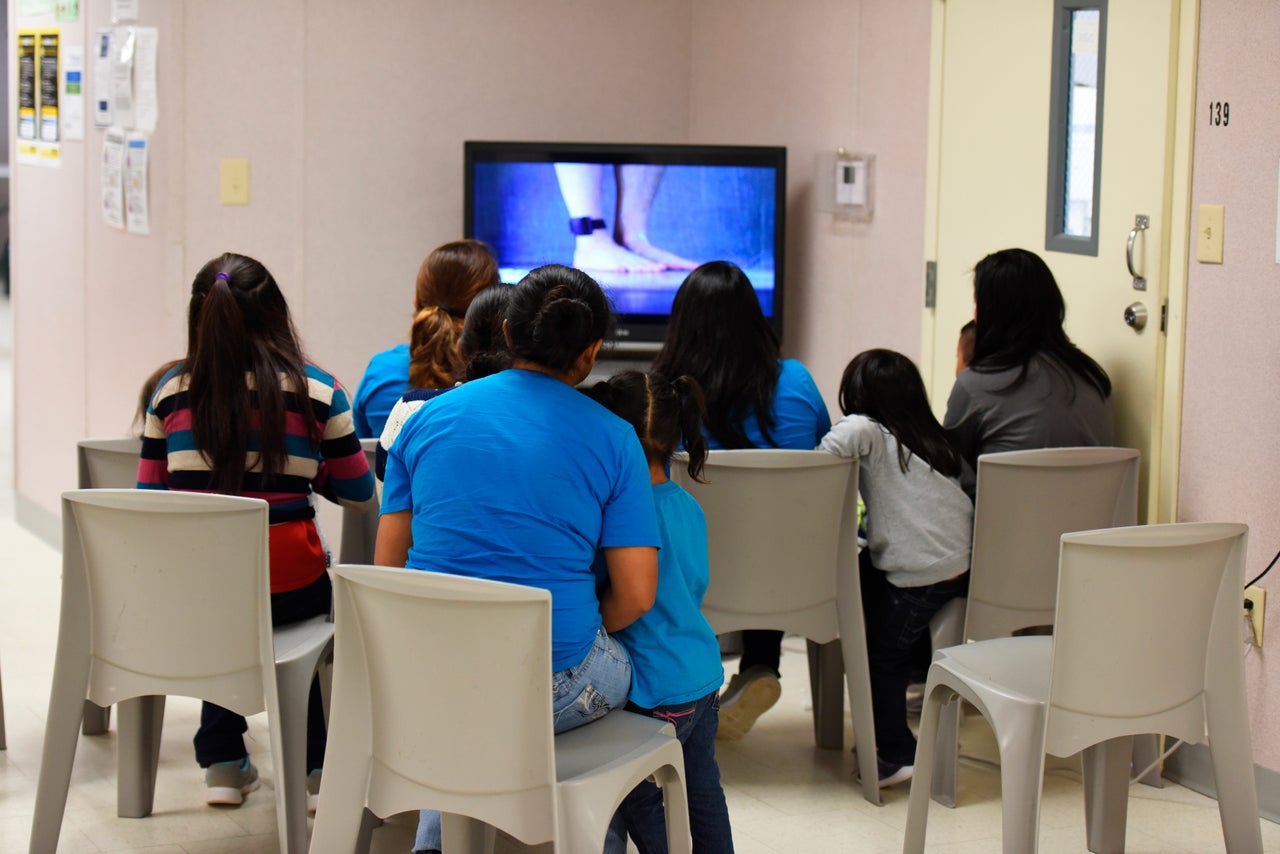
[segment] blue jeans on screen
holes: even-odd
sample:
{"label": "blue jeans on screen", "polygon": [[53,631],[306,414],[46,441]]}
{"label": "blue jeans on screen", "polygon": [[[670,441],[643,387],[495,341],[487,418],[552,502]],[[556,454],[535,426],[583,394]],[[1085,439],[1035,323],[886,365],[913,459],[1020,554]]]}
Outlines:
{"label": "blue jeans on screen", "polygon": [[[732,854],[733,846],[728,812],[715,755],[715,739],[718,726],[718,692],[713,692],[698,701],[644,710],[629,703],[626,710],[668,721],[675,726],[677,737],[682,745],[694,854]],[[611,823],[604,850],[606,854],[624,854],[628,832],[642,854],[664,854],[668,851],[665,816],[661,790],[653,782],[644,781],[623,800]]]}
{"label": "blue jeans on screen", "polygon": [[[580,664],[552,674],[553,727],[556,734],[584,725],[625,704],[631,683],[631,664],[627,652],[618,641],[608,635],[601,627],[589,652]],[[442,849],[440,812],[433,810],[422,810],[413,849],[416,852]]]}

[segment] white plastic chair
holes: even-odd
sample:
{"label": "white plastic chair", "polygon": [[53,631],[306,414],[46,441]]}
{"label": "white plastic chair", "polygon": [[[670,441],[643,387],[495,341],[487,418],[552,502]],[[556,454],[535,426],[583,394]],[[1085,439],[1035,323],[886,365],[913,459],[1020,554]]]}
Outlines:
{"label": "white plastic chair", "polygon": [[30,845],[33,854],[57,849],[85,698],[101,705],[119,704],[118,813],[138,818],[151,812],[165,696],[173,694],[209,700],[246,716],[266,710],[275,763],[277,824],[282,852],[306,851],[305,747],[308,692],[319,661],[332,646],[333,625],[323,615],[271,631],[266,501],[221,495],[141,490],[79,490],[63,493],[63,584],[58,642]]}
{"label": "white plastic chair", "polygon": [[1240,638],[1240,606],[1248,528],[1241,524],[1188,523],[1063,534],[1054,635],[992,639],[941,650],[929,670],[917,757],[910,795],[904,854],[923,852],[934,740],[942,705],[957,695],[973,703],[992,725],[1000,748],[1004,853],[1033,854],[1037,849],[1039,811],[1045,752],[1062,757],[1083,751],[1088,849],[1099,854],[1124,851],[1128,774],[1133,735],[1164,732],[1193,743],[1209,742],[1227,852],[1231,854],[1261,854],[1262,846],[1252,760]]}
{"label": "white plastic chair", "polygon": [[691,851],[682,750],[669,723],[616,710],[585,726],[553,737],[551,682],[551,600],[547,590],[407,569],[340,565],[335,567],[336,635],[333,705],[324,779],[311,846],[311,853],[367,851],[374,818],[427,807],[442,810],[445,851],[492,852],[497,827],[529,845],[551,841],[559,853],[600,852],[611,817],[626,793],[652,774],[663,788],[671,852]]}
{"label": "white plastic chair", "polygon": [[865,631],[858,567],[857,525],[858,461],[818,451],[751,449],[710,451],[704,471],[705,484],[694,482],[680,462],[672,463],[672,477],[695,497],[707,517],[711,579],[701,609],[717,635],[741,629],[771,629],[801,635],[809,640],[811,688],[813,693],[815,740],[819,747],[841,749],[844,733],[842,668],[849,693],[862,789],[868,802],[880,803]]}
{"label": "white plastic chair", "polygon": [[[366,507],[342,506],[342,527],[339,562],[345,564],[372,564],[379,520],[378,506]],[[360,443],[365,454],[370,472],[375,471],[375,458],[378,439],[361,439]]]}
{"label": "white plastic chair", "polygon": [[[97,488],[113,488],[126,489],[135,487],[142,440],[138,437],[84,439],[77,442],[78,487],[82,489]],[[86,700],[81,732],[86,735],[101,735],[109,730],[111,707],[102,708]]]}
{"label": "white plastic chair", "polygon": [[[939,611],[930,625],[934,651],[973,640],[1003,637],[1028,628],[1053,625],[1057,589],[1058,545],[1062,533],[1132,525],[1137,523],[1139,451],[1108,446],[1027,450],[988,454],[979,457],[970,588],[967,599],[952,600]],[[946,710],[938,736],[933,798],[946,806],[956,806],[960,704]],[[1143,756],[1155,760],[1154,739],[1142,739]]]}

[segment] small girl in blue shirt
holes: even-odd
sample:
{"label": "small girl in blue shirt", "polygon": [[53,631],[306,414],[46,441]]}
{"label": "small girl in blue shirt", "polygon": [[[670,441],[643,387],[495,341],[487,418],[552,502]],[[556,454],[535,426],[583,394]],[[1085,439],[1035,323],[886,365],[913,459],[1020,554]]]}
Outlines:
{"label": "small girl in blue shirt", "polygon": [[[646,614],[614,635],[631,654],[633,680],[627,710],[672,722],[683,747],[688,802],[694,849],[699,854],[731,854],[733,848],[728,813],[715,754],[715,739],[718,726],[718,690],[724,679],[717,638],[700,610],[709,577],[706,520],[696,500],[667,476],[673,453],[684,443],[690,476],[699,480],[709,447],[701,429],[704,405],[700,386],[688,376],[670,382],[660,374],[629,371],[595,385],[590,396],[635,427],[648,461],[660,536],[659,575],[655,605]],[[625,798],[613,820],[604,853],[625,852],[628,832],[642,854],[668,851],[661,791],[652,782],[644,782]],[[604,567],[597,561],[597,579],[607,583]]]}

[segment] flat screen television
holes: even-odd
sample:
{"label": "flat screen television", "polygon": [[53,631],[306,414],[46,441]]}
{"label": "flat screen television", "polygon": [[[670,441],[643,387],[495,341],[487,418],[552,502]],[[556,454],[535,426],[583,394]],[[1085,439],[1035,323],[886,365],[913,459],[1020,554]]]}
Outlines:
{"label": "flat screen television", "polygon": [[711,260],[729,260],[743,269],[753,284],[764,312],[781,337],[783,311],[786,149],[782,147],[471,141],[465,143],[464,235],[488,242],[498,257],[503,281],[515,283],[534,267],[552,262],[576,266],[591,274],[608,292],[617,313],[617,350],[655,349],[664,337],[674,294],[692,267]]}

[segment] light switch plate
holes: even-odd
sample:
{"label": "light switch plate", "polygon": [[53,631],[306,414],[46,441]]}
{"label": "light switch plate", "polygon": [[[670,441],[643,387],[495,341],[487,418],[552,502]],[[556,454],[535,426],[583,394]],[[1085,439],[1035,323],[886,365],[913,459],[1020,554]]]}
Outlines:
{"label": "light switch plate", "polygon": [[220,163],[220,199],[222,205],[249,205],[249,162],[247,158],[223,158]]}
{"label": "light switch plate", "polygon": [[1197,261],[1204,263],[1223,264],[1224,227],[1225,210],[1223,205],[1201,204],[1198,210],[1197,239]]}

